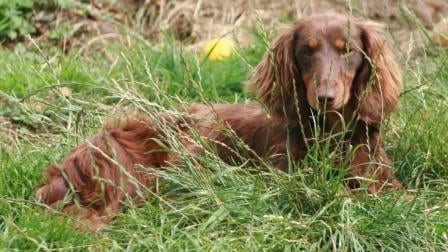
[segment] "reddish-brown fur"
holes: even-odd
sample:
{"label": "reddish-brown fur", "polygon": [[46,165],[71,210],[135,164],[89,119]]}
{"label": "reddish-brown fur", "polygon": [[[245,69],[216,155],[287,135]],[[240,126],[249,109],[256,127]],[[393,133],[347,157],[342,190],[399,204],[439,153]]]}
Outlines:
{"label": "reddish-brown fur", "polygon": [[[389,160],[384,150],[381,129],[382,122],[397,106],[401,83],[400,71],[385,41],[381,26],[374,23],[336,14],[304,17],[278,37],[265,57],[255,70],[247,87],[256,93],[265,109],[257,105],[226,104],[209,106],[196,104],[182,110],[185,115],[180,121],[164,113],[159,119],[187,140],[192,128],[197,130],[203,138],[216,145],[220,157],[227,162],[237,161],[244,157],[260,157],[270,161],[279,169],[286,171],[290,162],[300,161],[307,153],[307,146],[314,144],[313,122],[319,122],[322,133],[342,131],[344,124],[349,128],[340,145],[345,151],[352,145],[355,152],[350,160],[350,187],[357,187],[361,178],[367,178],[371,181],[369,192],[374,193],[386,185],[401,188],[400,182],[394,179]],[[166,148],[169,144],[159,123],[143,116],[107,127],[100,133],[92,137],[89,142],[74,149],[60,166],[52,165],[47,169],[47,181],[36,193],[39,199],[53,208],[61,207],[68,212],[74,212],[89,220],[94,229],[99,228],[121,209],[122,202],[128,197],[132,198],[136,196],[138,189],[136,185],[150,186],[154,179],[138,167],[162,168],[175,164],[177,159]],[[203,150],[185,139],[185,148],[198,154]],[[247,147],[246,152],[236,147],[242,143]],[[78,203],[85,210],[79,210],[74,202]],[[235,135],[240,139],[240,143],[230,136]]]}

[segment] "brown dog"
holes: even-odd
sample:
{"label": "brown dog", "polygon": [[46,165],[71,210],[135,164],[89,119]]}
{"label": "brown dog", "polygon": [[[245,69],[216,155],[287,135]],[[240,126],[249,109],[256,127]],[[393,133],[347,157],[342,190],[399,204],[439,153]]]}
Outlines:
{"label": "brown dog", "polygon": [[[354,151],[350,163],[350,187],[356,187],[364,177],[370,181],[369,192],[375,193],[383,186],[389,184],[398,189],[401,185],[393,177],[390,162],[384,150],[380,127],[383,121],[396,108],[401,87],[401,77],[399,69],[387,45],[380,25],[341,15],[331,14],[304,17],[277,38],[263,60],[256,68],[247,88],[255,92],[267,111],[256,105],[216,105],[210,106],[195,104],[183,110],[185,116],[178,118],[163,113],[157,121],[141,116],[106,128],[100,133],[92,137],[88,143],[75,148],[60,166],[52,165],[47,170],[47,183],[37,190],[38,199],[52,207],[60,207],[69,212],[79,212],[78,205],[82,208],[82,218],[92,221],[93,228],[99,228],[119,211],[126,197],[135,198],[139,185],[151,186],[153,177],[139,170],[138,166],[157,168],[172,166],[176,159],[167,148],[170,144],[165,134],[165,127],[187,140],[192,134],[192,129],[211,144],[215,145],[220,157],[227,162],[237,161],[243,157],[264,157],[280,170],[288,170],[290,162],[297,162],[304,158],[308,150],[315,142],[313,131],[318,122],[322,133],[345,133],[335,144],[346,151],[352,146]],[[185,149],[199,154],[202,149],[185,139]],[[236,135],[246,147],[244,154],[230,135]]]}

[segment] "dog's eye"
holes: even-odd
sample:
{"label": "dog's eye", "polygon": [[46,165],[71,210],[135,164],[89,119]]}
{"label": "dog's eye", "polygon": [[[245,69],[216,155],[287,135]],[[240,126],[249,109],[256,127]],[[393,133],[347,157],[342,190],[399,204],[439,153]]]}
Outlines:
{"label": "dog's eye", "polygon": [[346,47],[345,48],[343,52],[343,55],[346,56],[351,54],[355,51],[354,48],[348,46]]}
{"label": "dog's eye", "polygon": [[305,56],[310,56],[314,53],[314,49],[308,46],[305,46],[302,51],[302,54]]}

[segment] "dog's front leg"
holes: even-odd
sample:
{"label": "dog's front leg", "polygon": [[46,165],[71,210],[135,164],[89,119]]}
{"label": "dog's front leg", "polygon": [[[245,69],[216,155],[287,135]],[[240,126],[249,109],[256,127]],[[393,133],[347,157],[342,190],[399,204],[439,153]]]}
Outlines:
{"label": "dog's front leg", "polygon": [[364,141],[358,141],[353,145],[354,149],[350,161],[350,169],[349,176],[352,178],[349,183],[350,187],[355,188],[365,183],[368,187],[368,193],[375,194],[385,187],[389,186],[395,189],[400,189],[402,186],[400,182],[394,177],[394,172],[390,161],[383,147],[383,143],[378,134],[369,134],[369,139]]}

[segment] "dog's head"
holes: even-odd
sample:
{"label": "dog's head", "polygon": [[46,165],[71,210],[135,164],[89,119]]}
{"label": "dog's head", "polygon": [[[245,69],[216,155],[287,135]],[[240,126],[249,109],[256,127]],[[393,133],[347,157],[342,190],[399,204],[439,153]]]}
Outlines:
{"label": "dog's head", "polygon": [[368,123],[379,123],[381,119],[396,107],[401,86],[401,77],[399,69],[386,43],[381,25],[368,21],[364,21],[346,16],[335,14],[315,15],[302,18],[294,25],[282,33],[274,42],[271,49],[255,70],[252,78],[248,84],[249,88],[257,93],[258,97],[272,112],[290,117],[297,113],[296,106],[303,113],[307,113],[311,108],[317,110],[340,110],[351,100],[356,102],[360,118]]}

